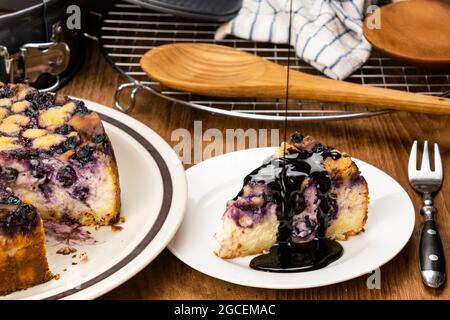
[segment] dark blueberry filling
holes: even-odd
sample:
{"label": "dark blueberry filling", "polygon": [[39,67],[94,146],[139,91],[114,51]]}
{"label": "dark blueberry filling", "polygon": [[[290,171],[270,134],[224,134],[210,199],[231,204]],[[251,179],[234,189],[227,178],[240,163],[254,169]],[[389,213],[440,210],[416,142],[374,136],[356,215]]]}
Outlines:
{"label": "dark blueberry filling", "polygon": [[246,201],[239,201],[235,202],[234,206],[239,209],[243,211],[254,211],[252,212],[259,210],[251,201],[252,200],[248,200]]}
{"label": "dark blueberry filling", "polygon": [[76,136],[72,136],[62,143],[63,148],[66,150],[66,151],[75,149],[79,144],[80,142]]}
{"label": "dark blueberry filling", "polygon": [[295,132],[297,133],[294,133],[291,137],[291,142],[294,144],[298,144],[302,142],[304,137],[304,136],[299,133]]}
{"label": "dark blueberry filling", "polygon": [[91,142],[96,143],[94,144],[99,144],[105,142],[107,139],[105,135],[103,134],[98,134],[100,135],[96,135],[91,138]]}
{"label": "dark blueberry filling", "polygon": [[309,228],[310,228],[315,224],[312,224],[310,219],[308,215],[304,217],[306,218],[305,219],[304,221],[305,225]]}
{"label": "dark blueberry filling", "polygon": [[5,203],[7,204],[14,205],[18,205],[22,203],[20,199],[17,197],[13,195],[10,195],[10,196],[6,198]]}
{"label": "dark blueberry filling", "polygon": [[10,191],[9,191],[2,187],[0,187],[0,204],[16,205],[21,204],[21,200],[17,197]]}
{"label": "dark blueberry filling", "polygon": [[361,176],[359,172],[357,173],[353,173],[350,177],[350,186],[355,186],[364,183],[365,180],[363,176]]}
{"label": "dark blueberry filling", "polygon": [[47,200],[50,199],[52,193],[52,189],[50,185],[46,182],[45,183],[39,184],[38,188],[39,190]]}
{"label": "dark blueberry filling", "polygon": [[90,112],[89,111],[87,107],[85,105],[83,101],[75,101],[76,106],[75,111],[76,114],[83,115],[85,115]]}
{"label": "dark blueberry filling", "polygon": [[31,118],[36,118],[38,115],[39,114],[38,110],[38,106],[33,103],[31,103],[31,105],[26,109],[25,114],[26,115]]}
{"label": "dark blueberry filling", "polygon": [[88,187],[76,186],[78,187],[75,187],[72,193],[72,197],[81,201],[85,201],[87,198],[89,194],[89,190],[90,191]]}
{"label": "dark blueberry filling", "polygon": [[29,155],[29,151],[24,149],[16,149],[18,150],[13,150],[7,151],[4,153],[7,158],[14,159],[22,160],[31,158],[30,157]]}
{"label": "dark blueberry filling", "polygon": [[75,183],[77,179],[77,175],[75,171],[70,165],[64,167],[59,170],[56,176],[56,179],[60,182],[61,182],[63,187],[69,187]]}
{"label": "dark blueberry filling", "polygon": [[63,142],[54,148],[54,151],[59,154],[61,154],[74,149],[80,144],[80,142],[76,136],[72,136],[70,137],[69,137]]}
{"label": "dark blueberry filling", "polygon": [[28,124],[27,123],[27,128],[39,128],[38,117],[36,116],[32,117],[30,117],[30,120]]}
{"label": "dark blueberry filling", "polygon": [[42,166],[40,161],[35,159],[31,159],[30,162],[30,171],[32,176],[37,179],[41,179],[45,178],[47,174],[46,170]]}
{"label": "dark blueberry filling", "polygon": [[15,150],[5,151],[3,154],[6,158],[19,160],[24,161],[30,160],[31,159],[44,158],[48,158],[51,156],[47,153],[49,152],[33,149],[19,149]]}
{"label": "dark blueberry filling", "polygon": [[330,201],[330,210],[328,216],[328,221],[333,221],[331,220],[336,219],[338,212],[338,204],[335,198],[332,198],[333,201]]}
{"label": "dark blueberry filling", "polygon": [[32,140],[24,137],[20,135],[18,139],[19,139],[20,144],[21,144],[25,147],[30,147],[32,144]]}
{"label": "dark blueberry filling", "polygon": [[105,154],[110,155],[113,157],[114,157],[114,154],[111,143],[109,139],[105,139],[101,145],[103,147],[103,151]]}
{"label": "dark blueberry filling", "polygon": [[61,126],[56,129],[55,132],[56,133],[63,135],[65,135],[72,131],[74,131],[73,127],[67,124],[65,124]]}
{"label": "dark blueberry filling", "polygon": [[81,147],[77,152],[72,155],[71,159],[80,162],[81,164],[85,164],[90,162],[92,161],[92,157],[95,150],[95,147],[86,145],[86,146]]}
{"label": "dark blueberry filling", "polygon": [[[274,204],[271,202],[264,203],[261,207],[256,206],[253,202],[254,197],[259,198],[261,195],[251,196],[240,198],[234,202],[233,201],[232,207],[228,212],[230,218],[234,220],[237,225],[244,228],[251,228],[254,224],[259,222],[263,217],[266,213],[269,207]],[[251,223],[244,225],[241,224],[241,218],[245,216],[251,218]]]}
{"label": "dark blueberry filling", "polygon": [[6,234],[13,234],[19,232],[23,233],[27,233],[33,230],[37,226],[39,219],[37,214],[33,207],[29,205],[21,205],[13,212],[6,215],[0,222],[0,231]]}
{"label": "dark blueberry filling", "polygon": [[293,228],[293,233],[295,237],[299,239],[301,243],[305,241],[311,240],[310,237],[313,236],[317,229],[318,228],[317,221],[314,216],[312,219],[309,215],[305,215],[296,221],[294,221]]}
{"label": "dark blueberry filling", "polygon": [[34,105],[34,109],[47,109],[53,106],[55,98],[53,94],[49,93],[41,92],[34,90],[28,94],[27,95],[25,99],[33,103]]}
{"label": "dark blueberry filling", "polygon": [[2,86],[1,88],[0,86],[0,98],[9,98],[15,94],[15,91],[6,86]]}
{"label": "dark blueberry filling", "polygon": [[16,181],[16,180],[18,176],[18,172],[16,169],[12,168],[3,168],[5,169],[0,172],[0,179],[4,181],[4,182],[8,182],[10,183]]}
{"label": "dark blueberry filling", "polygon": [[39,91],[38,90],[33,88],[26,96],[25,99],[26,100],[30,102],[31,102],[35,101],[39,93]]}
{"label": "dark blueberry filling", "polygon": [[296,214],[298,214],[302,212],[306,209],[307,205],[304,196],[300,193],[296,193],[294,196],[295,198],[293,202],[294,203],[294,207],[293,209]]}

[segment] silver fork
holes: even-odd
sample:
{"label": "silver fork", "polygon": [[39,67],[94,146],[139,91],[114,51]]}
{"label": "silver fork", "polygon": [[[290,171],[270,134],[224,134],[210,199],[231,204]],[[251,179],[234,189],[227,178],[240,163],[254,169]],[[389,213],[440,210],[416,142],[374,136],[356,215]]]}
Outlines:
{"label": "silver fork", "polygon": [[420,212],[425,218],[425,222],[421,234],[419,254],[419,265],[423,282],[430,287],[437,288],[443,284],[445,280],[445,259],[441,239],[434,220],[434,216],[437,210],[433,205],[433,193],[438,191],[441,186],[443,178],[443,172],[441,159],[438,145],[434,143],[434,171],[431,171],[428,148],[428,141],[424,141],[424,147],[421,166],[420,170],[417,170],[417,141],[414,141],[409,158],[408,171],[408,175],[410,183],[416,191],[423,194],[423,206]]}

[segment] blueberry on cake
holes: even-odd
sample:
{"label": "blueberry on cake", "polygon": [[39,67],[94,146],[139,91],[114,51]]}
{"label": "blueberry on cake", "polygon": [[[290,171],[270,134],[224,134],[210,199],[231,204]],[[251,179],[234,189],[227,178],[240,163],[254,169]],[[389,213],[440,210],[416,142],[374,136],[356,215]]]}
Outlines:
{"label": "blueberry on cake", "polygon": [[0,294],[5,294],[20,289],[24,289],[51,279],[52,275],[47,264],[45,244],[45,236],[42,221],[33,205],[25,204],[10,190],[0,186]]}
{"label": "blueberry on cake", "polygon": [[223,218],[222,228],[216,236],[219,246],[215,253],[222,258],[233,258],[263,253],[280,244],[286,244],[290,247],[299,247],[319,239],[343,240],[362,231],[366,222],[368,210],[368,185],[350,156],[331,147],[325,147],[312,137],[296,133],[291,137],[290,141],[281,145],[273,156],[265,161],[262,166],[250,173],[244,180],[243,187],[236,197],[228,202]]}
{"label": "blueberry on cake", "polygon": [[[30,247],[35,237],[40,241],[44,236],[39,234],[42,229],[40,219],[57,221],[66,220],[85,225],[111,225],[118,219],[120,204],[118,174],[115,158],[110,141],[106,134],[98,114],[87,109],[83,102],[58,94],[43,93],[24,84],[12,84],[6,85],[0,82],[0,186],[6,190],[11,190],[21,202],[33,208],[30,229],[27,233],[19,232],[17,236],[19,240],[30,241]],[[0,253],[8,252],[9,257],[14,250],[15,241],[0,242]],[[11,268],[0,267],[0,278]],[[7,234],[10,224],[4,222],[1,226]],[[15,236],[16,227],[9,231],[13,240]],[[45,251],[36,251],[45,261]],[[14,216],[2,214],[9,219]],[[25,219],[19,213],[17,217]]]}
{"label": "blueberry on cake", "polygon": [[0,83],[0,184],[11,188],[25,202],[35,206],[43,219],[59,220],[64,217],[84,225],[108,225],[115,221],[119,212],[119,193],[118,174],[113,151],[98,114],[87,109],[82,101],[76,101],[60,94],[41,93],[31,87],[21,84],[6,86]]}

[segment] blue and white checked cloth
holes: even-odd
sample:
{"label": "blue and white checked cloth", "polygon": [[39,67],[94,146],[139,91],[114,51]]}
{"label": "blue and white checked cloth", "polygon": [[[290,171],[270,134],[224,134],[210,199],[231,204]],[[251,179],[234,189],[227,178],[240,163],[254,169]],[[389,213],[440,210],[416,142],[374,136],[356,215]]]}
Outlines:
{"label": "blue and white checked cloth", "polygon": [[[336,79],[344,79],[361,66],[369,58],[371,47],[363,35],[362,27],[366,4],[366,0],[292,0],[292,28],[291,43],[299,57],[329,77]],[[228,34],[247,39],[266,42],[279,43],[288,43],[290,0],[244,0],[242,8],[236,17],[219,28],[216,33],[216,39],[224,38]]]}

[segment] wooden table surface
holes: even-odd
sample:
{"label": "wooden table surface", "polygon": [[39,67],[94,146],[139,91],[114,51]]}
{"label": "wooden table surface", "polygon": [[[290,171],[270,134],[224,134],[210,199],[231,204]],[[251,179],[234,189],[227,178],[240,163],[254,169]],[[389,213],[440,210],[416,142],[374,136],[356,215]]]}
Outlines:
{"label": "wooden table surface", "polygon": [[[166,249],[153,262],[137,275],[101,298],[109,299],[321,299],[450,299],[450,288],[448,284],[438,290],[427,289],[422,284],[418,268],[418,246],[422,220],[420,214],[416,211],[416,227],[408,244],[394,259],[381,268],[381,288],[369,290],[366,285],[368,275],[342,283],[314,289],[290,290],[269,290],[252,288],[231,284],[199,273],[177,259]],[[450,249],[450,173],[450,117],[398,112],[386,115],[356,120],[326,122],[292,123],[288,124],[288,132],[299,131],[313,136],[383,170],[393,177],[403,186],[410,196],[416,209],[421,207],[421,199],[409,186],[407,178],[407,162],[411,143],[415,139],[440,143],[445,175],[442,189],[435,198],[435,204],[438,210],[437,220],[446,252]],[[172,131],[179,128],[186,128],[192,132],[194,121],[202,121],[203,129],[218,128],[224,132],[228,128],[280,129],[280,137],[283,136],[283,123],[240,119],[212,114],[172,103],[143,91],[139,93],[136,107],[131,116],[141,121],[158,133],[172,146],[177,143],[171,140]],[[109,106],[113,106],[115,87],[125,80],[105,60],[94,44],[89,44],[88,55],[83,69],[60,92],[87,99]],[[450,274],[450,255],[447,254],[447,274]]]}

